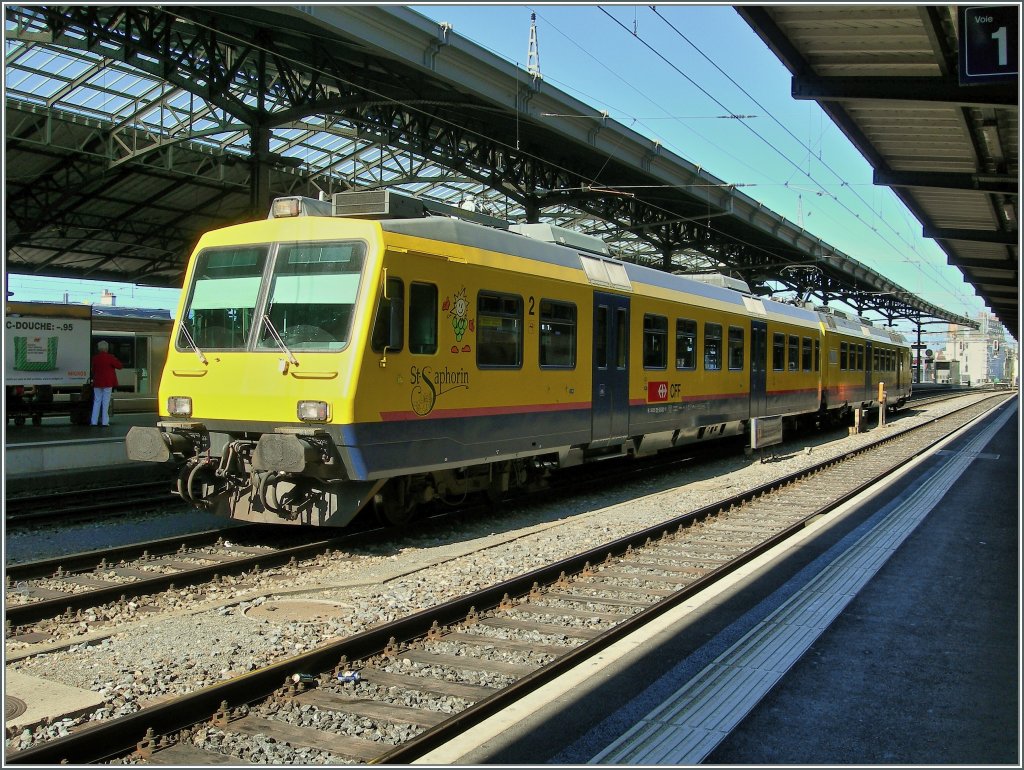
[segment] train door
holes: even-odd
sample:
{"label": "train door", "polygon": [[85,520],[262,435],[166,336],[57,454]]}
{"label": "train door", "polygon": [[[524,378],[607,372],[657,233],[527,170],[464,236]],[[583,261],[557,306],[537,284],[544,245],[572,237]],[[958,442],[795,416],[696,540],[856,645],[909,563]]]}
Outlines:
{"label": "train door", "polygon": [[865,383],[865,390],[863,398],[865,401],[874,399],[876,394],[873,391],[872,384],[873,362],[873,342],[867,341],[865,347],[865,361],[864,365]]}
{"label": "train door", "polygon": [[750,417],[758,417],[767,415],[767,395],[766,391],[768,354],[767,335],[767,325],[766,321],[752,320],[751,325],[750,393]]}
{"label": "train door", "polygon": [[593,372],[592,407],[592,447],[611,446],[621,443],[628,437],[629,381],[628,374],[629,298],[595,291],[594,301]]}

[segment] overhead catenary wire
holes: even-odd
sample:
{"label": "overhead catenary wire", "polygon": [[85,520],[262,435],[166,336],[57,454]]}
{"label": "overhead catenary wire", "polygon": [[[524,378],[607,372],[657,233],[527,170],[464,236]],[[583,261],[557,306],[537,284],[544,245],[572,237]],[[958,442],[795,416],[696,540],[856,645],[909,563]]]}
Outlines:
{"label": "overhead catenary wire", "polygon": [[[692,41],[668,19],[663,16],[656,6],[651,5],[650,9],[659,19],[709,63],[742,93],[748,98],[785,132],[813,156],[814,152],[809,146],[798,137],[764,105],[741,85],[698,46]],[[842,187],[849,187],[853,195],[867,208],[877,215],[875,209],[854,189],[843,179],[842,175],[823,160],[819,151],[817,156],[820,163],[838,179],[842,182]],[[962,297],[955,287],[951,286],[942,274],[922,258],[920,265],[931,271],[952,290],[955,296]],[[917,247],[905,239],[895,227],[883,216],[881,220],[895,235],[915,253],[917,253]],[[862,217],[836,198],[837,203],[858,219],[863,221]],[[798,165],[794,164],[810,180],[824,188],[809,172],[804,172]],[[779,150],[754,130],[755,135],[774,149]]]}

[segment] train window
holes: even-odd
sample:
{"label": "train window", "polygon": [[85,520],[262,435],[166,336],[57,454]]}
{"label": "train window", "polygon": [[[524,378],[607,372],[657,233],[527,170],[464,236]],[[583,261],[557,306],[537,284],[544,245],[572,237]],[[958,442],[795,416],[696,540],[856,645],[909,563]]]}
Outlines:
{"label": "train window", "polygon": [[857,364],[856,369],[859,371],[865,371],[865,348],[863,344],[859,344],[861,345],[857,345]]}
{"label": "train window", "polygon": [[197,255],[189,295],[182,318],[181,331],[176,344],[178,349],[189,350],[194,348],[189,336],[200,349],[243,349],[246,345],[250,331],[257,318],[255,311],[268,251],[268,246],[248,246],[204,250]]}
{"label": "train window", "polygon": [[773,371],[783,371],[785,368],[785,334],[781,333],[773,333]]}
{"label": "train window", "polygon": [[540,316],[539,363],[541,367],[573,369],[576,365],[577,329],[577,310],[575,304],[552,300],[540,299]]}
{"label": "train window", "polygon": [[788,371],[797,371],[799,367],[799,337],[795,335],[788,335]]}
{"label": "train window", "polygon": [[409,348],[411,353],[418,354],[433,354],[437,352],[438,336],[438,293],[436,285],[432,284],[412,282],[410,286],[409,321]]}
{"label": "train window", "polygon": [[625,308],[618,308],[616,314],[616,365],[618,369],[622,370],[626,368],[627,360],[628,334],[627,312]]}
{"label": "train window", "polygon": [[722,327],[720,324],[706,323],[704,335],[704,366],[705,370],[713,371],[722,369]]}
{"label": "train window", "polygon": [[645,314],[643,321],[643,364],[646,369],[667,369],[667,355],[668,321],[667,317],[658,315]]}
{"label": "train window", "polygon": [[[287,347],[293,350],[338,351],[348,344],[353,311],[360,281],[365,244],[359,241],[281,243],[275,259],[266,313],[274,328],[273,332],[267,323],[260,321],[257,348],[277,350],[276,332]],[[389,338],[375,338],[381,344],[380,353]]]}
{"label": "train window", "polygon": [[680,370],[691,370],[696,369],[697,322],[693,320],[685,319],[677,319],[676,326],[676,368]]}
{"label": "train window", "polygon": [[844,341],[840,345],[840,370],[847,370],[849,361],[848,358],[848,343]]}
{"label": "train window", "polygon": [[606,368],[608,365],[607,352],[607,320],[608,310],[607,306],[598,306],[595,320],[595,366],[599,368]]}
{"label": "train window", "polygon": [[477,344],[477,364],[482,368],[519,368],[522,363],[522,330],[523,304],[520,296],[479,292],[476,324]]}
{"label": "train window", "polygon": [[[108,344],[108,351],[117,357],[122,364],[124,368],[133,369],[137,367],[135,351],[136,337],[97,333],[91,335],[91,354],[95,354],[97,342],[103,341]],[[141,336],[137,338],[140,344],[144,344],[146,338]],[[127,384],[122,381],[122,385]]]}
{"label": "train window", "polygon": [[404,346],[403,336],[404,322],[404,284],[400,278],[388,278],[386,282],[386,296],[381,296],[378,306],[371,337],[371,349],[377,353],[395,352],[401,350]]}
{"label": "train window", "polygon": [[816,372],[820,371],[820,342],[816,339],[814,342],[814,371]]}
{"label": "train window", "polygon": [[809,373],[812,369],[812,353],[811,338],[803,337],[801,341],[802,347],[802,370]]}
{"label": "train window", "polygon": [[742,370],[744,366],[744,330],[739,327],[729,326],[728,349],[728,365],[730,370]]}

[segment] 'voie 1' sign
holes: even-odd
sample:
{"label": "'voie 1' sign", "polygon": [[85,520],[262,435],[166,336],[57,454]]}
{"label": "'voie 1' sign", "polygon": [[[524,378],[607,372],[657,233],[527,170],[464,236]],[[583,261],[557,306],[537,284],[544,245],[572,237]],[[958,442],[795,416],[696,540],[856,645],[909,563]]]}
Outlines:
{"label": "'voie 1' sign", "polygon": [[974,83],[1003,82],[1018,78],[1019,26],[1018,22],[1019,6],[1015,4],[1002,6],[960,6],[958,16],[960,48],[959,82],[962,86]]}

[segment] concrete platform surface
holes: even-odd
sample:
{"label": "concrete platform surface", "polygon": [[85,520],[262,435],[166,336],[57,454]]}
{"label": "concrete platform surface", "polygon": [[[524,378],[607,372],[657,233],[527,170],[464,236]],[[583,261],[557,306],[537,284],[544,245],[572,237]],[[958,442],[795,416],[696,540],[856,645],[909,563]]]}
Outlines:
{"label": "concrete platform surface", "polygon": [[65,717],[72,717],[93,711],[103,703],[103,699],[98,693],[65,685],[7,669],[4,674],[5,728],[8,735],[15,735],[44,721],[54,722]]}
{"label": "concrete platform surface", "polygon": [[47,417],[41,425],[6,426],[5,438],[4,476],[8,490],[16,491],[20,486],[19,482],[38,482],[50,476],[65,477],[69,474],[87,474],[98,470],[118,468],[136,468],[143,471],[157,467],[151,463],[133,463],[126,458],[124,440],[129,429],[135,425],[154,426],[159,418],[154,412],[114,414],[109,427],[78,426],[69,424],[66,417]]}

